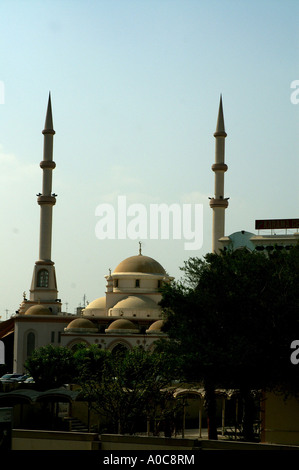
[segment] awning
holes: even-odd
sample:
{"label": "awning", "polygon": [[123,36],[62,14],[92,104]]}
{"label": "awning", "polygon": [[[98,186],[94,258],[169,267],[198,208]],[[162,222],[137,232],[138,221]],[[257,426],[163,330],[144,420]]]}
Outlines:
{"label": "awning", "polygon": [[0,323],[0,339],[2,339],[8,335],[14,332],[14,319],[8,319],[8,320],[1,322]]}
{"label": "awning", "polygon": [[66,402],[70,403],[76,400],[81,391],[79,390],[75,391],[60,389],[52,389],[42,392],[40,392],[36,399],[37,402],[44,401]]}
{"label": "awning", "polygon": [[[201,397],[199,398],[204,398],[206,393],[204,388],[200,387],[199,388],[193,387],[178,387],[174,392],[174,396],[175,398],[183,396],[188,396],[190,397],[191,395]],[[224,397],[228,399],[233,397],[237,392],[236,390],[230,389],[216,389],[215,391],[215,395]]]}
{"label": "awning", "polygon": [[0,393],[0,406],[4,406],[4,403],[17,404],[26,403],[30,404],[43,401],[50,402],[65,402],[70,403],[73,401],[75,401],[80,393],[80,390],[76,391],[73,391],[61,389],[54,389],[48,390],[43,392],[30,389],[20,389],[12,391]]}
{"label": "awning", "polygon": [[22,389],[12,391],[8,392],[1,392],[0,395],[0,407],[5,401],[5,404],[9,402],[11,404],[26,403],[30,403],[28,404],[35,402],[39,392],[30,389],[26,390]]}

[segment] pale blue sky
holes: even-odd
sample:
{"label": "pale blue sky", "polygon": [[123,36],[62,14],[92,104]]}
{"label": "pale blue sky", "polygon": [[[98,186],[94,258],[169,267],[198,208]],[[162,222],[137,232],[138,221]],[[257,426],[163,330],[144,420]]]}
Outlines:
{"label": "pale blue sky", "polygon": [[0,314],[4,319],[6,308],[9,316],[18,308],[24,290],[28,296],[34,264],[38,257],[39,215],[36,194],[41,191],[42,173],[39,167],[43,149],[43,129],[49,90],[52,97],[53,120],[55,129],[53,191],[59,195],[54,209],[52,258],[55,263],[60,297],[70,313],[86,298],[90,301],[105,294],[105,275],[124,258],[138,253],[138,240],[98,240],[95,235],[95,208],[104,201],[116,204],[118,195],[125,195],[130,203],[199,203],[204,205],[204,242],[202,250],[184,251],[184,240],[143,240],[143,253],[158,259],[168,272],[177,278],[181,275],[179,268],[189,256],[202,256],[211,249],[211,228],[212,214],[207,200],[214,192],[214,177],[211,168],[214,158],[214,138],[220,94],[222,93],[226,131],[226,162],[229,168],[225,176],[225,196],[231,198],[226,214],[226,235],[238,230],[254,231],[254,220],[264,218],[298,218],[299,189],[298,138],[299,106],[291,103],[291,82],[299,79],[299,2],[295,0],[240,1],[234,0],[111,0],[107,1],[65,0],[3,0],[0,4],[0,80],[5,92],[5,101],[0,106],[0,215],[2,223],[1,235]]}

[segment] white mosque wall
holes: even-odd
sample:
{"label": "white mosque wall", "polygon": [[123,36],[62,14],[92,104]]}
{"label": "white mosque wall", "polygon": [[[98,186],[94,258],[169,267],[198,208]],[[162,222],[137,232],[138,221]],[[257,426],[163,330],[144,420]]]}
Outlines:
{"label": "white mosque wall", "polygon": [[64,317],[48,316],[50,317],[31,317],[23,315],[15,318],[14,359],[13,373],[21,373],[25,372],[24,363],[32,350],[51,344],[54,346],[60,346],[61,333],[63,332],[69,321]]}

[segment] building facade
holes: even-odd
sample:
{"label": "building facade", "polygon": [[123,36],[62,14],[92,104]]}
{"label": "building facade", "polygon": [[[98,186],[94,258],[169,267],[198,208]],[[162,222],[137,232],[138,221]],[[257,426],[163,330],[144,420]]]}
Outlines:
{"label": "building facade", "polygon": [[42,174],[42,192],[37,195],[37,201],[40,207],[39,248],[39,257],[34,266],[29,298],[23,293],[23,299],[15,315],[5,322],[0,322],[0,336],[6,348],[7,363],[12,366],[13,372],[24,373],[24,363],[34,350],[46,345],[72,347],[80,342],[89,345],[94,344],[109,350],[139,346],[148,349],[153,349],[155,341],[162,336],[162,313],[159,304],[161,297],[160,289],[164,283],[169,283],[172,279],[158,261],[141,253],[141,245],[139,249],[139,253],[124,260],[111,272],[106,277],[107,284],[104,296],[97,298],[75,316],[62,311],[58,290],[54,262],[51,257],[52,241],[52,214],[56,201],[56,194],[52,192],[52,176],[56,165],[53,159],[53,140],[55,133],[53,126],[51,96],[49,96],[44,129],[42,133],[44,137],[43,159],[40,163]]}

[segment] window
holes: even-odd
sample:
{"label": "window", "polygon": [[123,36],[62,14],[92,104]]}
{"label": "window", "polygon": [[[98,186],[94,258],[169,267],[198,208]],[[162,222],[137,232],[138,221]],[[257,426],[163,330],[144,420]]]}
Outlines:
{"label": "window", "polygon": [[33,332],[29,332],[27,336],[27,345],[26,343],[27,349],[27,357],[30,357],[33,352],[35,349],[35,334]]}
{"label": "window", "polygon": [[38,271],[37,278],[37,287],[45,287],[47,288],[49,284],[49,273],[46,269],[42,269]]}
{"label": "window", "polygon": [[135,283],[135,287],[140,287],[140,281],[138,278]]}
{"label": "window", "polygon": [[118,286],[118,279],[114,279],[113,284],[115,285],[113,286],[117,288]]}
{"label": "window", "polygon": [[54,343],[55,339],[55,333],[53,330],[51,333],[51,343]]}
{"label": "window", "polygon": [[117,355],[118,355],[122,356],[126,354],[126,352],[130,349],[127,346],[122,343],[118,343],[112,350],[112,354]]}

